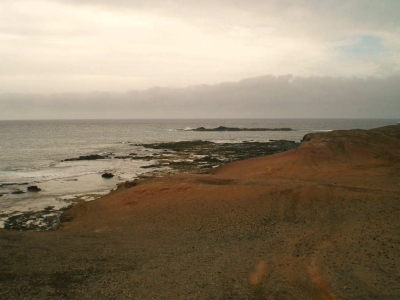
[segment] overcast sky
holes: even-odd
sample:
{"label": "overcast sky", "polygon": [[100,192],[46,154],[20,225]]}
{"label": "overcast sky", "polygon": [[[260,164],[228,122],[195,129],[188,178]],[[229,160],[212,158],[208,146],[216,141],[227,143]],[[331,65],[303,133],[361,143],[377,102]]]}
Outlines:
{"label": "overcast sky", "polygon": [[[277,107],[276,115],[264,114],[268,118],[284,113],[282,102],[290,103],[296,96],[293,91],[300,93],[302,101],[318,105],[315,91],[330,101],[325,116],[341,115],[335,107],[346,98],[360,104],[351,110],[340,109],[350,117],[375,116],[392,117],[398,115],[399,90],[400,80],[400,0],[145,0],[0,0],[0,119],[23,118],[12,101],[25,108],[28,103],[41,107],[43,113],[38,113],[30,118],[46,118],[45,106],[35,105],[41,100],[54,104],[50,99],[64,99],[58,105],[60,114],[53,111],[53,118],[86,115],[82,109],[86,104],[93,109],[102,101],[121,100],[141,103],[142,116],[158,116],[146,110],[157,101],[167,104],[185,102],[186,110],[182,110],[182,116],[197,116],[196,105],[187,106],[194,98],[198,101],[230,101],[227,96],[219,97],[221,83],[231,82],[224,91],[238,102],[253,103],[253,110],[246,109],[247,117],[262,114],[257,108],[274,102]],[[291,87],[291,94],[284,91],[289,86],[272,83],[282,78],[288,81],[306,82],[311,92]],[[263,94],[256,94],[250,89],[242,89],[244,78],[254,78]],[[204,116],[241,116],[240,109],[231,113],[207,110],[203,104]],[[66,116],[62,103],[68,103],[72,98],[80,99]],[[374,92],[369,95],[359,89],[368,87],[370,77],[374,78]],[[342,100],[338,98],[332,86],[346,89]],[[294,109],[287,117],[301,116],[300,109]],[[372,94],[380,104],[370,107]],[[119,116],[128,114],[121,107]],[[206,99],[202,96],[208,93],[213,99]],[[241,98],[235,92],[239,87]],[[99,111],[98,116],[109,114]],[[385,91],[382,86],[392,89]],[[294,77],[281,77],[290,74]]]}
{"label": "overcast sky", "polygon": [[35,93],[84,92],[97,91],[123,91],[160,86],[184,87],[189,85],[210,84],[266,75],[325,76],[363,77],[372,76],[387,76],[400,73],[400,0],[201,0],[0,0],[0,92]]}
{"label": "overcast sky", "polygon": [[357,78],[309,77],[278,76],[264,76],[233,82],[228,82],[212,85],[202,85],[180,88],[157,87],[144,90],[133,90],[126,92],[105,92],[42,94],[0,94],[0,119],[105,119],[169,118],[308,118],[399,118],[400,106],[400,76],[389,77],[380,79],[376,78],[361,79]]}

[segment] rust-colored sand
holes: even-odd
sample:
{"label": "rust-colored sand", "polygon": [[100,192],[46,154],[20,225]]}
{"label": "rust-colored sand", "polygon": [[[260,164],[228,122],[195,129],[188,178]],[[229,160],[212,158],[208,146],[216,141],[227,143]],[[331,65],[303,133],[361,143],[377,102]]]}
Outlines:
{"label": "rust-colored sand", "polygon": [[0,231],[0,299],[314,299],[400,299],[400,126],[395,125],[372,130],[337,131],[307,135],[299,148],[276,155],[232,163],[216,169],[209,175],[184,175],[147,180],[129,189],[122,188],[98,200],[78,205],[64,214],[62,228],[53,232],[26,232]]}

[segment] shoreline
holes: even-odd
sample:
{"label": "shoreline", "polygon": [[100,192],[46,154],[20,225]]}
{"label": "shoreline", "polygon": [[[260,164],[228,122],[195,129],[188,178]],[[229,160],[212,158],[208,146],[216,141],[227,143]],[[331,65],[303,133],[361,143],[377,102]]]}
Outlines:
{"label": "shoreline", "polygon": [[396,299],[400,297],[399,269],[400,255],[398,216],[400,187],[400,126],[395,125],[369,130],[354,130],[307,134],[298,148],[273,155],[237,161],[213,169],[212,174],[188,174],[155,178],[140,182],[132,187],[123,187],[95,201],[78,204],[64,214],[60,230],[44,232],[24,232],[0,229],[0,260],[0,296],[9,299],[27,298],[34,299],[303,299]]}
{"label": "shoreline", "polygon": [[[57,197],[52,206],[48,205],[41,210],[18,211],[0,214],[0,220],[3,224],[1,229],[24,230],[53,230],[59,227],[61,214],[76,204],[86,201],[92,201],[111,193],[124,184],[150,178],[182,174],[208,174],[214,167],[234,161],[273,154],[297,147],[298,142],[282,140],[273,140],[269,142],[263,142],[245,141],[241,143],[218,143],[201,140],[169,142],[142,144],[133,144],[143,148],[142,155],[135,153],[126,156],[120,156],[110,153],[103,155],[96,154],[64,159],[62,162],[93,161],[108,159],[116,159],[126,162],[126,160],[147,162],[140,167],[144,171],[129,180],[123,179],[119,176],[112,178],[114,175],[110,173],[112,179],[102,179],[105,183],[110,181],[114,184],[112,188],[102,192],[93,191],[61,196]],[[100,179],[101,173],[76,177],[72,177],[68,179],[62,179],[61,182],[69,181],[69,185],[80,184],[82,177],[94,177],[93,184]],[[66,188],[61,185],[54,185],[55,180],[53,184],[36,183],[49,189],[55,189]],[[151,153],[145,152],[151,149]],[[39,192],[30,195],[38,195]]]}

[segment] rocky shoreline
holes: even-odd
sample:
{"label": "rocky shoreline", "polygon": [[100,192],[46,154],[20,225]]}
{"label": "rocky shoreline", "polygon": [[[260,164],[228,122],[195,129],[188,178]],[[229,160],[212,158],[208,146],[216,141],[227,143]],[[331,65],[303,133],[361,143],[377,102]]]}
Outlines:
{"label": "rocky shoreline", "polygon": [[[190,173],[207,174],[215,167],[238,160],[242,160],[274,154],[296,148],[299,144],[294,141],[280,140],[276,140],[268,142],[261,142],[247,141],[240,143],[217,143],[208,141],[199,140],[195,141],[187,141],[158,143],[142,144],[142,147],[159,150],[163,150],[162,154],[151,157],[157,162],[150,167],[155,168],[163,168],[168,167],[167,170],[161,171],[161,175],[170,174],[185,174]],[[141,177],[156,176],[159,171],[155,171],[144,175]]]}
{"label": "rocky shoreline", "polygon": [[[242,143],[217,143],[201,140],[184,141],[160,143],[138,144],[131,144],[133,145],[157,151],[151,155],[138,155],[137,153],[121,156],[110,153],[104,155],[94,154],[64,159],[63,161],[99,160],[103,159],[138,160],[146,162],[154,162],[149,165],[144,165],[140,168],[150,169],[137,177],[142,180],[150,178],[176,174],[207,174],[214,168],[230,162],[274,154],[296,148],[300,144],[293,141],[281,140],[273,140],[269,142],[264,142],[246,141]],[[28,230],[43,231],[53,230],[57,229],[60,223],[60,216],[65,210],[70,208],[74,204],[82,201],[78,198],[76,201],[67,204],[65,209],[56,209],[49,207],[42,211],[17,212],[9,215],[0,215],[3,219],[5,229],[17,230],[24,231]],[[40,192],[40,187],[36,186],[28,186],[25,192]],[[129,181],[118,184],[125,187],[134,185],[137,181]],[[101,175],[104,178],[112,178],[114,174],[107,172]],[[26,193],[22,190],[18,189],[11,193]],[[22,185],[28,185],[27,182]],[[19,186],[22,184],[14,184]]]}

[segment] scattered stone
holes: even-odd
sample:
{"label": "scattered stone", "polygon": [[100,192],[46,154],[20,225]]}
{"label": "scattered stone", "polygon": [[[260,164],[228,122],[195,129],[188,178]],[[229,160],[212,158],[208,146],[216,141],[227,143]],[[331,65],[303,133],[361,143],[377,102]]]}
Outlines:
{"label": "scattered stone", "polygon": [[103,176],[101,177],[106,178],[111,178],[115,176],[111,173],[105,173],[101,175]]}
{"label": "scattered stone", "polygon": [[28,186],[27,189],[28,192],[38,192],[42,190],[36,186]]}

